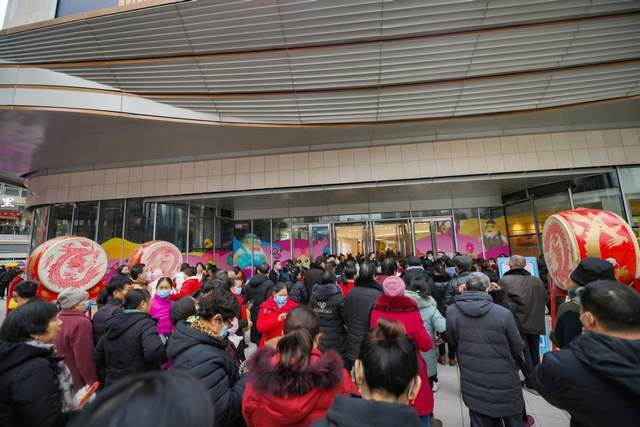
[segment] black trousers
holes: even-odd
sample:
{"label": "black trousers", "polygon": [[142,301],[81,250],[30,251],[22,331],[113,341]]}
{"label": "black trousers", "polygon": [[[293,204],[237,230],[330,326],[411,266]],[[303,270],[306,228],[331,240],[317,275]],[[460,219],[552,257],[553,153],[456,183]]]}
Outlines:
{"label": "black trousers", "polygon": [[539,344],[540,340],[539,339],[539,335],[531,334],[523,334],[526,341],[526,344],[529,350],[529,354],[530,354],[533,367],[537,366],[540,362]]}
{"label": "black trousers", "polygon": [[523,425],[522,414],[517,414],[512,416],[504,417],[500,417],[496,418],[481,414],[470,409],[469,411],[470,419],[470,423],[471,427],[522,427]]}
{"label": "black trousers", "polygon": [[440,345],[439,345],[438,349],[439,351],[439,355],[445,355],[446,351],[445,350],[445,346],[448,347],[448,359],[452,359],[456,357],[456,348],[453,344],[449,343],[444,343]]}

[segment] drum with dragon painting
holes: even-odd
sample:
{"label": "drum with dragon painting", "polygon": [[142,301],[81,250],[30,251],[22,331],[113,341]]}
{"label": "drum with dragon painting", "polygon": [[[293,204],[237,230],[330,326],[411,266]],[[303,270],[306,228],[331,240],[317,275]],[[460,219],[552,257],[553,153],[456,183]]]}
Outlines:
{"label": "drum with dragon painting", "polygon": [[136,250],[132,253],[129,259],[131,265],[133,265],[141,263],[148,267],[150,271],[158,270],[162,271],[163,275],[172,275],[178,272],[182,262],[182,255],[179,249],[174,245],[165,241],[156,240],[144,243]]}
{"label": "drum with dragon painting", "polygon": [[67,288],[77,288],[89,291],[99,285],[107,269],[107,256],[102,247],[92,240],[77,236],[64,236],[49,240],[36,248],[30,256],[27,265],[27,274],[30,279],[39,283],[51,293],[56,294]]}
{"label": "drum with dragon painting", "polygon": [[543,235],[544,254],[549,273],[557,287],[567,290],[575,286],[570,277],[571,273],[582,259],[589,257],[596,257],[609,260],[614,265],[616,278],[621,282],[628,285],[633,283],[640,275],[640,249],[636,238],[632,230],[624,220],[612,212],[593,209],[574,209],[552,215],[545,221]]}

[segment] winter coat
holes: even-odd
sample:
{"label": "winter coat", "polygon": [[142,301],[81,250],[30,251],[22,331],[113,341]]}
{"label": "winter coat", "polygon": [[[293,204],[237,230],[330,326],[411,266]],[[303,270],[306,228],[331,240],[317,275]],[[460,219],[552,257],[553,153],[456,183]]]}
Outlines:
{"label": "winter coat", "polygon": [[226,350],[228,340],[213,337],[194,329],[186,321],[179,321],[167,343],[167,354],[172,363],[172,369],[184,371],[201,381],[207,390],[215,409],[216,425],[230,427],[243,425],[241,409],[242,399],[246,381],[246,376],[241,376],[238,371],[239,367]]}
{"label": "winter coat", "polygon": [[344,358],[352,362],[357,359],[361,341],[369,329],[371,312],[373,306],[377,298],[383,294],[381,285],[372,279],[357,278],[355,282],[355,288],[346,296],[343,312],[343,320],[346,331],[346,339],[344,349]]}
{"label": "winter coat", "polygon": [[288,293],[290,298],[294,301],[300,305],[306,304],[310,300],[306,290],[304,283],[298,280],[294,283],[292,283],[289,287]]}
{"label": "winter coat", "polygon": [[93,315],[92,320],[93,328],[94,344],[97,344],[100,338],[104,333],[106,329],[106,322],[117,313],[122,312],[122,300],[114,297],[109,297],[106,304],[102,307]]}
{"label": "winter coat", "polygon": [[341,358],[335,352],[329,351],[323,353],[316,349],[312,350],[309,365],[303,373],[294,375],[285,381],[279,376],[277,364],[278,357],[276,351],[266,346],[256,352],[248,362],[249,380],[243,398],[242,412],[248,427],[272,427],[289,426],[304,427],[309,425],[315,420],[324,416],[338,394],[359,393],[349,374],[343,367]]}
{"label": "winter coat", "polygon": [[344,300],[340,287],[334,283],[326,284],[314,285],[310,299],[310,306],[320,317],[320,328],[321,334],[318,348],[322,351],[332,350],[343,356],[344,344],[346,336],[343,320]]}
{"label": "winter coat", "polygon": [[[429,352],[433,347],[433,342],[425,327],[417,305],[412,299],[404,295],[393,297],[382,295],[377,298],[372,311],[370,326],[375,329],[380,318],[397,321],[403,324],[407,335],[414,341],[417,351],[422,352]],[[418,373],[423,384],[428,386],[421,387],[416,400],[413,406],[420,416],[433,414],[434,403],[433,394],[428,380],[429,374],[426,363],[422,357],[418,352]]]}
{"label": "winter coat", "polygon": [[462,295],[456,296],[454,303],[447,309],[447,334],[449,342],[456,346],[460,371],[461,391],[464,403],[469,409],[491,417],[504,417],[520,414],[525,406],[517,368],[514,363],[514,357],[521,357],[524,346],[512,314],[509,310],[494,303],[490,295],[480,291],[465,291]]}
{"label": "winter coat", "polygon": [[107,323],[107,329],[104,335],[97,344],[94,355],[98,368],[105,370],[105,387],[121,378],[132,374],[156,370],[166,361],[165,348],[158,334],[156,323],[148,313],[127,310],[115,315]]}
{"label": "winter coat", "polygon": [[176,301],[184,297],[193,295],[196,292],[201,289],[202,284],[197,277],[193,276],[194,277],[188,277],[183,283],[181,287],[179,292],[170,296],[172,301]]}
{"label": "winter coat", "polygon": [[249,280],[245,288],[246,298],[247,304],[252,303],[251,310],[250,308],[251,321],[253,322],[251,330],[251,341],[257,344],[261,341],[261,334],[257,328],[258,313],[259,313],[262,303],[270,297],[272,288],[275,284],[266,276],[258,273]]}
{"label": "winter coat", "polygon": [[157,322],[157,329],[159,334],[167,336],[171,334],[173,326],[170,320],[170,311],[173,301],[169,298],[162,298],[156,294],[151,300],[150,312],[149,313]]}
{"label": "winter coat", "polygon": [[4,427],[64,427],[67,421],[67,417],[62,411],[62,394],[58,380],[59,369],[58,364],[61,359],[53,353],[51,349],[37,347],[24,343],[15,343],[0,341],[0,425]]}
{"label": "winter coat", "polygon": [[241,320],[245,321],[245,325],[246,324],[247,318],[247,313],[245,300],[245,296],[242,294],[237,294],[233,293],[237,300],[240,305],[241,315]]}
{"label": "winter coat", "polygon": [[421,277],[425,279],[426,283],[433,283],[432,279],[422,266],[409,266],[403,273],[401,277],[404,281],[408,288],[413,279],[417,277]]}
{"label": "winter coat", "polygon": [[355,287],[355,280],[351,280],[347,279],[343,282],[339,282],[338,285],[340,288],[345,299],[350,291]]}
{"label": "winter coat", "polygon": [[435,280],[433,282],[431,296],[436,301],[437,307],[440,312],[446,318],[447,302],[449,291],[448,284],[449,280],[443,280],[445,276],[435,276]]}
{"label": "winter coat", "polygon": [[[431,296],[427,299],[423,298],[415,292],[411,291],[405,291],[405,295],[413,300],[417,305],[425,327],[427,331],[432,339],[436,337],[437,333],[442,333],[446,331],[446,320],[439,311],[435,300]],[[435,346],[427,352],[423,352],[422,355],[427,365],[429,377],[437,374],[437,368],[438,350]]]}
{"label": "winter coat", "polygon": [[546,295],[544,283],[538,278],[532,275],[525,269],[512,269],[505,273],[499,284],[505,291],[507,295],[519,308],[516,314],[520,325],[520,330],[522,333],[535,335],[545,335],[545,329]]}
{"label": "winter coat", "polygon": [[640,340],[630,340],[588,332],[572,342],[568,349],[545,354],[541,363],[537,367],[534,374],[535,387],[549,403],[571,413],[571,427],[597,427],[604,426],[627,427],[637,426],[640,419]]}
{"label": "winter coat", "polygon": [[556,325],[550,336],[551,340],[562,349],[568,347],[571,342],[582,334],[582,325],[580,321],[580,307],[578,303],[573,300],[565,302],[558,309]]}
{"label": "winter coat", "polygon": [[57,354],[64,358],[65,365],[68,367],[73,379],[73,391],[75,392],[86,385],[90,385],[97,381],[97,375],[96,366],[93,356],[94,347],[93,338],[93,331],[91,321],[85,314],[77,310],[71,309],[64,309],[58,314],[62,324],[54,343]]}
{"label": "winter coat", "polygon": [[[308,298],[312,297],[311,296],[313,286],[321,283],[322,279],[322,275],[324,274],[324,270],[317,265],[316,264],[312,264],[310,269],[307,270],[304,275],[304,286],[305,286]],[[305,304],[308,304],[309,300],[305,300]]]}
{"label": "winter coat", "polygon": [[265,342],[275,337],[283,335],[283,331],[286,318],[280,321],[278,318],[282,313],[287,313],[298,306],[294,301],[288,298],[286,303],[282,307],[278,307],[273,296],[272,296],[262,304],[260,311],[257,316],[257,329],[261,335],[261,339],[259,343],[259,347],[263,346]]}
{"label": "winter coat", "polygon": [[365,425],[368,427],[387,427],[391,426],[406,427],[420,427],[422,424],[415,411],[412,407],[408,405],[370,400],[365,400],[355,396],[336,396],[333,404],[329,410],[326,417],[313,424],[313,427],[361,427]]}

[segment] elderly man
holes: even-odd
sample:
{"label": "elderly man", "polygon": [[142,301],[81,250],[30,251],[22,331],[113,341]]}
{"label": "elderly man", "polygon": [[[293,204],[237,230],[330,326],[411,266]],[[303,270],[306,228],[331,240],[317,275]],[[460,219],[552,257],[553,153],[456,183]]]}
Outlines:
{"label": "elderly man", "polygon": [[526,258],[519,255],[512,255],[509,262],[510,270],[505,273],[499,284],[504,290],[506,294],[518,307],[516,314],[521,332],[525,338],[534,368],[540,363],[539,346],[539,336],[545,334],[545,311],[546,295],[544,283],[538,278],[532,275],[525,269],[526,263]]}
{"label": "elderly man", "polygon": [[485,290],[490,286],[487,276],[481,273],[471,273],[466,282],[461,288],[462,294],[455,297],[454,303],[447,309],[447,333],[449,341],[454,343],[458,350],[458,362],[460,367],[461,391],[464,403],[469,408],[471,427],[480,427],[498,425],[517,427],[523,426],[522,417],[524,402],[518,371],[514,363],[514,358],[521,359],[524,345],[517,328],[513,314],[507,309],[493,302],[492,298]]}

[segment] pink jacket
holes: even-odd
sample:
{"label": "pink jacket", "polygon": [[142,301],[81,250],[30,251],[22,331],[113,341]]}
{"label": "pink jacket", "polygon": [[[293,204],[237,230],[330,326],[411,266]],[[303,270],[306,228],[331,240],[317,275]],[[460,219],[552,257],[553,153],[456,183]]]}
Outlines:
{"label": "pink jacket", "polygon": [[422,384],[414,405],[418,416],[429,415],[433,413],[434,401],[432,389],[429,385],[428,374],[428,370],[424,359],[419,352],[428,352],[433,346],[432,340],[425,328],[423,321],[416,303],[411,299],[403,295],[394,297],[384,295],[380,295],[377,299],[373,307],[371,315],[371,327],[376,327],[379,318],[383,318],[400,322],[405,326],[406,334],[413,340],[417,347],[418,371]]}
{"label": "pink jacket", "polygon": [[157,328],[160,335],[167,335],[171,334],[173,327],[170,320],[170,309],[173,302],[170,298],[162,298],[156,294],[151,301],[150,314],[153,318],[158,320]]}

